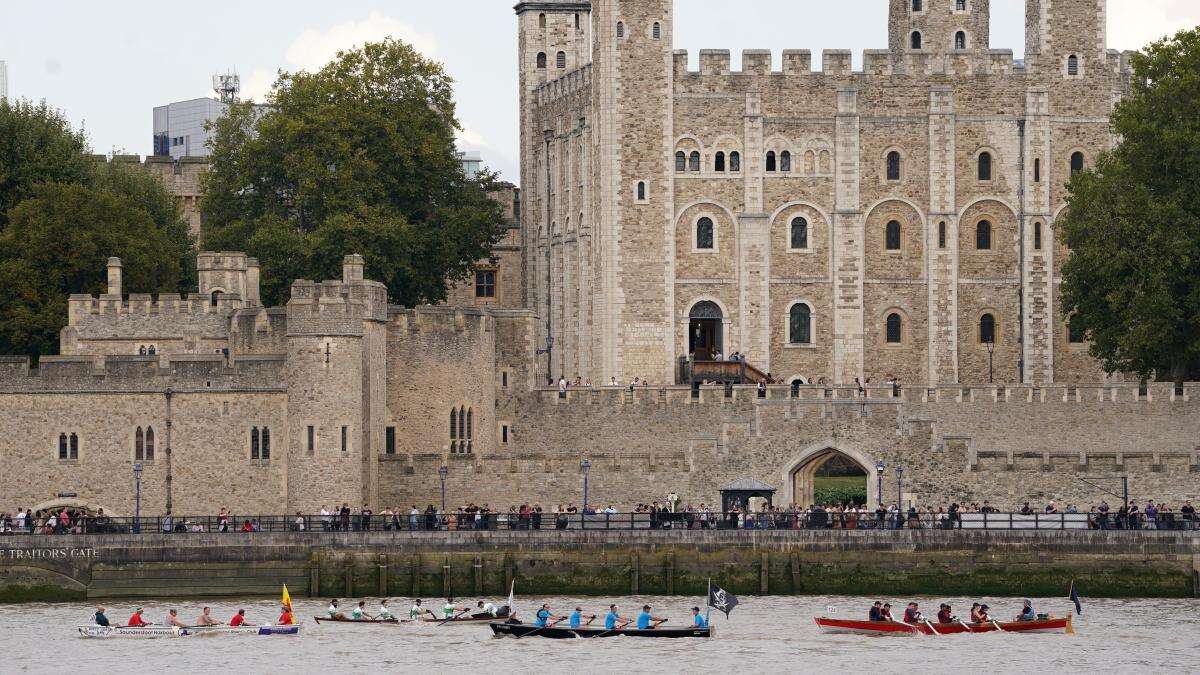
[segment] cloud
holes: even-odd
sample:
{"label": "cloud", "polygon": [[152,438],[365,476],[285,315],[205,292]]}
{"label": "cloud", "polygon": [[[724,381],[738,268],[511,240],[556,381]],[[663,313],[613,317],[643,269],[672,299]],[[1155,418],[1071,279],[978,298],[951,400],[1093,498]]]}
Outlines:
{"label": "cloud", "polygon": [[465,126],[456,133],[456,138],[460,147],[481,148],[491,148],[491,146],[482,135]]}
{"label": "cloud", "polygon": [[1192,28],[1200,24],[1200,4],[1195,0],[1117,0],[1108,4],[1108,42],[1111,49],[1140,49],[1150,43],[1183,29]]}

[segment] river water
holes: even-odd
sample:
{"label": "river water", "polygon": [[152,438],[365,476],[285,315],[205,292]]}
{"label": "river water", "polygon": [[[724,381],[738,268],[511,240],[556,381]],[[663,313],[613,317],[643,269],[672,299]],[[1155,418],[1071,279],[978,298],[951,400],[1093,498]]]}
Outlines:
{"label": "river water", "polygon": [[[91,604],[0,605],[0,673],[104,673],[126,671],[142,673],[310,673],[314,672],[525,673],[819,673],[843,671],[950,673],[998,672],[1003,673],[1200,673],[1200,600],[1084,600],[1084,614],[1076,619],[1077,635],[1022,635],[993,633],[939,637],[873,637],[822,635],[813,623],[813,616],[864,617],[871,600],[861,597],[744,597],[729,619],[714,614],[715,639],[662,640],[619,638],[596,640],[496,639],[486,625],[394,627],[318,626],[311,620],[327,603],[297,598],[297,613],[305,623],[301,636],[235,636],[133,640],[86,640],[78,637],[75,625],[90,622]],[[672,625],[685,623],[699,598],[616,598],[627,616],[647,602]],[[277,601],[216,599],[209,601],[218,620],[226,620],[242,607],[254,623],[270,622],[279,614]],[[144,603],[147,618],[158,622],[174,606],[186,623],[199,614],[201,602],[191,599],[174,603],[155,601]],[[546,598],[556,612],[565,613],[577,604],[602,616],[606,600]],[[996,618],[1007,619],[1018,610],[1019,599],[986,599]],[[942,600],[950,601],[959,615],[967,615],[971,601],[963,599],[918,598],[929,615]],[[1067,599],[1035,600],[1037,611],[1061,615],[1071,606]],[[135,604],[121,601],[107,604],[110,621],[124,623]],[[517,599],[518,611],[528,617],[543,599],[526,597]],[[398,597],[390,602],[395,613],[406,613],[409,602]],[[898,608],[907,600],[891,599]],[[369,612],[378,605],[368,599]]]}

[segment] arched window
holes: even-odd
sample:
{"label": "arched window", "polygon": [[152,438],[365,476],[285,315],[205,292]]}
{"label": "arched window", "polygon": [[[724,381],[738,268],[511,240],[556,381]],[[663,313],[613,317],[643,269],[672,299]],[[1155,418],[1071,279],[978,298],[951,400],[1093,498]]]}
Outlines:
{"label": "arched window", "polygon": [[923,8],[923,4],[922,0],[912,0],[912,11],[916,12],[920,12]]}
{"label": "arched window", "polygon": [[976,246],[977,250],[990,250],[992,247],[992,226],[989,220],[982,220],[977,223],[976,230]]}
{"label": "arched window", "polygon": [[714,170],[718,172],[724,172],[726,168],[725,163],[725,156],[724,152],[717,152],[714,159]]}
{"label": "arched window", "polygon": [[831,154],[828,150],[824,150],[820,152],[819,159],[819,170],[821,174],[828,175],[832,173]]}
{"label": "arched window", "polygon": [[469,441],[466,429],[467,429],[467,411],[464,405],[459,407],[458,418],[459,425],[458,429],[459,445],[459,452],[465,452]]}
{"label": "arched window", "polygon": [[623,21],[618,21],[616,25],[616,37],[623,38],[625,34]]}
{"label": "arched window", "polygon": [[141,461],[145,458],[144,441],[144,435],[143,430],[140,426],[135,429],[135,460]]}
{"label": "arched window", "polygon": [[655,22],[652,27],[652,37],[657,40],[661,38],[661,26],[659,22]]}
{"label": "arched window", "polygon": [[456,452],[458,435],[458,412],[456,408],[452,408],[450,415],[450,440],[451,438],[450,449],[451,453]]}
{"label": "arched window", "polygon": [[1033,168],[1033,180],[1036,184],[1036,182],[1041,182],[1041,167],[1040,158],[1035,158]]}
{"label": "arched window", "polygon": [[1073,152],[1070,158],[1070,170],[1072,176],[1083,171],[1084,169],[1084,156],[1082,152]]}
{"label": "arched window", "polygon": [[901,224],[895,220],[887,222],[885,236],[885,244],[887,250],[901,250]]}
{"label": "arched window", "polygon": [[890,313],[886,319],[886,342],[890,344],[898,344],[902,342],[902,317],[897,313]]}
{"label": "arched window", "polygon": [[886,180],[891,181],[899,181],[901,172],[901,160],[899,152],[893,150],[887,154],[886,161]]}
{"label": "arched window", "polygon": [[957,50],[966,50],[966,35],[964,31],[956,31],[954,38],[954,48]]}
{"label": "arched window", "polygon": [[1075,76],[1079,75],[1079,61],[1077,55],[1070,55],[1067,60],[1067,74],[1070,76]]}
{"label": "arched window", "polygon": [[940,221],[938,228],[938,245],[939,249],[946,249],[946,225],[945,221]]}
{"label": "arched window", "polygon": [[1082,322],[1076,314],[1072,314],[1068,321],[1068,342],[1072,344],[1079,344],[1085,342],[1085,332],[1083,328]]}
{"label": "arched window", "polygon": [[996,342],[995,321],[995,317],[989,313],[985,313],[980,317],[979,330],[980,342],[984,344],[992,344]]}
{"label": "arched window", "polygon": [[732,172],[740,172],[740,154],[736,151],[732,151],[729,155],[729,170]]}
{"label": "arched window", "polygon": [[810,307],[803,303],[798,303],[793,305],[790,311],[789,332],[789,343],[798,345],[801,344],[812,344],[811,318],[812,319]]}
{"label": "arched window", "polygon": [[714,247],[714,224],[711,218],[707,217],[702,217],[697,221],[696,228],[696,248],[700,250],[712,250]]}
{"label": "arched window", "polygon": [[701,168],[701,157],[699,151],[692,151],[689,157],[689,170],[695,172],[699,172]]}
{"label": "arched window", "polygon": [[270,433],[269,428],[264,427],[261,432],[261,453],[260,458],[264,460],[270,459]]}
{"label": "arched window", "polygon": [[912,49],[922,49],[922,37],[920,31],[914,31],[911,35],[911,40],[910,44]]}
{"label": "arched window", "polygon": [[639,181],[637,184],[637,201],[646,201],[646,181]]}
{"label": "arched window", "polygon": [[1042,250],[1042,222],[1035,222],[1034,227],[1034,250]]}
{"label": "arched window", "polygon": [[790,151],[785,150],[780,153],[780,172],[791,172],[791,156]]}
{"label": "arched window", "polygon": [[772,172],[776,171],[776,156],[774,151],[768,151],[766,158],[766,172]]}
{"label": "arched window", "polygon": [[473,408],[467,409],[466,418],[466,431],[465,435],[466,441],[465,453],[471,453],[473,444]]}
{"label": "arched window", "polygon": [[814,175],[817,173],[816,160],[816,154],[811,150],[805,152],[804,157],[804,165],[803,169],[806,175]]}
{"label": "arched window", "polygon": [[547,58],[545,52],[538,52],[536,59],[536,67],[539,69],[545,69],[547,66]]}
{"label": "arched window", "polygon": [[58,444],[59,458],[61,460],[69,459],[68,440],[65,433],[60,433]]}
{"label": "arched window", "polygon": [[805,218],[801,217],[796,217],[791,221],[790,228],[790,248],[795,249],[808,249],[808,224]]}
{"label": "arched window", "polygon": [[581,26],[580,14],[577,11],[574,15],[574,26],[576,30],[579,30]]}
{"label": "arched window", "polygon": [[562,69],[566,67],[566,55],[564,51],[558,51],[556,57],[556,68]]}
{"label": "arched window", "polygon": [[547,18],[545,13],[541,13],[539,16],[539,27],[543,29],[547,27]]}
{"label": "arched window", "polygon": [[979,181],[992,181],[992,155],[988,152],[982,152],[978,158],[978,168],[977,175]]}
{"label": "arched window", "polygon": [[78,437],[76,433],[71,433],[69,439],[69,459],[74,460],[78,459],[79,441]]}
{"label": "arched window", "polygon": [[210,299],[210,305],[213,307],[217,307],[222,294],[220,290],[215,290],[211,292]]}
{"label": "arched window", "polygon": [[956,11],[966,11],[966,4],[967,0],[956,0]]}
{"label": "arched window", "polygon": [[676,152],[675,159],[675,170],[678,172],[684,172],[687,168],[687,154],[681,150]]}
{"label": "arched window", "polygon": [[153,461],[155,454],[155,433],[152,427],[147,427],[145,433],[144,459],[148,461]]}
{"label": "arched window", "polygon": [[259,430],[257,427],[253,427],[251,433],[251,459],[258,459],[260,452],[260,441]]}

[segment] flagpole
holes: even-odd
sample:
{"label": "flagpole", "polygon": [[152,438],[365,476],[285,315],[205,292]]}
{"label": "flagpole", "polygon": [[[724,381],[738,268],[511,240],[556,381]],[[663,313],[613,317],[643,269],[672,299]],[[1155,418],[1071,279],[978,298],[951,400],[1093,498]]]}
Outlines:
{"label": "flagpole", "polygon": [[706,605],[705,624],[710,626],[711,606],[712,588],[711,579],[709,577],[707,590]]}

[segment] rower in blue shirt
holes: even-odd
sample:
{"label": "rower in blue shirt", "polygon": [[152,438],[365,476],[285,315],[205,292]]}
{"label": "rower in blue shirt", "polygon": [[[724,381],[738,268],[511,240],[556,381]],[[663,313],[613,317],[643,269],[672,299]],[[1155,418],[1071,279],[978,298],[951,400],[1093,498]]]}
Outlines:
{"label": "rower in blue shirt", "polygon": [[693,617],[693,621],[696,628],[706,628],[708,624],[704,616],[701,615],[699,607],[692,607]]}
{"label": "rower in blue shirt", "polygon": [[1021,612],[1016,617],[1015,621],[1033,621],[1037,618],[1031,600],[1025,598]]}
{"label": "rower in blue shirt", "polygon": [[596,618],[596,615],[590,615],[586,624],[581,623],[583,618],[582,612],[582,608],[577,606],[569,618],[569,624],[570,628],[575,629],[582,627],[580,626],[590,625],[592,621]]}
{"label": "rower in blue shirt", "polygon": [[610,631],[618,629],[628,625],[629,621],[620,617],[618,610],[618,605],[612,603],[609,608],[610,612],[606,615],[604,626],[607,631]]}
{"label": "rower in blue shirt", "polygon": [[535,626],[540,627],[546,627],[549,621],[553,620],[555,622],[560,621],[567,617],[553,617],[548,603],[544,603],[541,608],[537,611],[536,615]]}
{"label": "rower in blue shirt", "polygon": [[644,605],[642,613],[638,617],[636,626],[640,630],[650,630],[656,628],[660,624],[666,621],[667,619],[651,616],[651,605]]}

